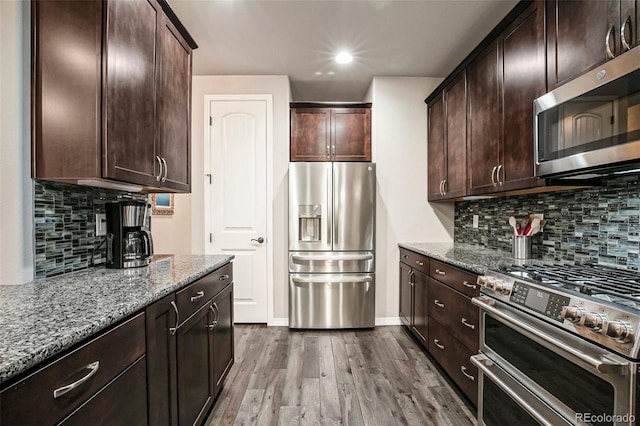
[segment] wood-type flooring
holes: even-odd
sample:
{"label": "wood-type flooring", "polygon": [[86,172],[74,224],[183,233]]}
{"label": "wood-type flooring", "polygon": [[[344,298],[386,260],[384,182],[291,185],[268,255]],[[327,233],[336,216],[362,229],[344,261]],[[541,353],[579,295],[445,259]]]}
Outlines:
{"label": "wood-type flooring", "polygon": [[354,425],[382,426],[403,425],[476,425],[475,415],[425,354],[401,326],[386,326],[368,330],[328,331],[291,331],[286,327],[267,327],[259,325],[235,325],[235,363],[227,378],[223,389],[205,424],[209,426],[226,425]]}

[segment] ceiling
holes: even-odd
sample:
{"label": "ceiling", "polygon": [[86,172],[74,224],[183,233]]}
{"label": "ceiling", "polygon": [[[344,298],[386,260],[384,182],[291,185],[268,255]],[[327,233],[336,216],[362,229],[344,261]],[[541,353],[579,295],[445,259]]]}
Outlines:
{"label": "ceiling", "polygon": [[[516,0],[219,0],[170,0],[171,7],[199,45],[193,56],[194,75],[288,75],[291,82],[293,101],[344,102],[362,102],[373,76],[401,76],[446,77],[515,5]],[[349,50],[355,58],[351,64],[341,65],[332,60],[340,50]]]}

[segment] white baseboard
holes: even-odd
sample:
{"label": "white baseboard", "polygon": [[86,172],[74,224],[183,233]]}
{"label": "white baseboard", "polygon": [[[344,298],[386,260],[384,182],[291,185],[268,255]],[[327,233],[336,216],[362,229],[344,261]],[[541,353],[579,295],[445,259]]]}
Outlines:
{"label": "white baseboard", "polygon": [[402,325],[402,323],[400,317],[381,317],[375,319],[375,326],[387,326],[398,325]]}
{"label": "white baseboard", "polygon": [[288,318],[274,318],[266,325],[269,326],[289,326],[289,322]]}

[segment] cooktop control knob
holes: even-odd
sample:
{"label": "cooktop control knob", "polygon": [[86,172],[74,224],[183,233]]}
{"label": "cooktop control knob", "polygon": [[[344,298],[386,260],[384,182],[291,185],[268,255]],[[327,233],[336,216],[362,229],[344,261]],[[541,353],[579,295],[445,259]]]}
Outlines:
{"label": "cooktop control knob", "polygon": [[631,324],[618,320],[613,320],[608,322],[606,328],[604,332],[605,335],[623,343],[627,343],[633,340],[634,332]]}
{"label": "cooktop control knob", "polygon": [[574,323],[579,323],[585,312],[583,308],[575,306],[563,306],[561,313],[562,318]]}
{"label": "cooktop control knob", "polygon": [[582,325],[583,325],[595,331],[597,331],[601,329],[604,321],[606,318],[603,314],[592,312],[585,315],[583,321]]}
{"label": "cooktop control knob", "polygon": [[477,279],[477,284],[481,286],[485,286],[487,278],[488,277],[482,276],[478,276]]}
{"label": "cooktop control knob", "polygon": [[495,291],[502,294],[507,295],[510,293],[510,289],[507,284],[501,281],[497,280],[496,280],[494,284],[494,291]]}
{"label": "cooktop control knob", "polygon": [[487,277],[485,280],[484,287],[488,289],[494,290],[495,284],[496,284],[496,280]]}

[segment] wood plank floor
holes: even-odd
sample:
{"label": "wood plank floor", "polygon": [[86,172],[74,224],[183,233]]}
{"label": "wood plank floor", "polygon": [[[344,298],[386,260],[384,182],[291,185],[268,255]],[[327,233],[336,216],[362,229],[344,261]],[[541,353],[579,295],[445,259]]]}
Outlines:
{"label": "wood plank floor", "polygon": [[352,331],[291,331],[286,327],[268,327],[256,325],[235,325],[235,363],[226,380],[224,388],[206,422],[206,426],[229,425],[359,425],[378,426],[405,425],[476,425],[475,416],[419,347],[401,326],[376,327],[372,330]]}

